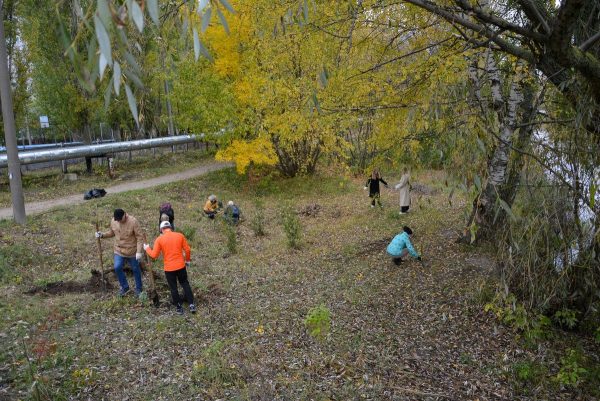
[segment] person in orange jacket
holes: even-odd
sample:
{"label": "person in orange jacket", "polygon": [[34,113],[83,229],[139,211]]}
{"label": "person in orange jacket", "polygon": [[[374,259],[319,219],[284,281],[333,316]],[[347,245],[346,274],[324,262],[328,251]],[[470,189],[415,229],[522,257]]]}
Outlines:
{"label": "person in orange jacket", "polygon": [[190,266],[191,254],[190,247],[184,235],[177,232],[173,232],[169,221],[162,221],[160,224],[161,235],[154,241],[154,249],[147,244],[143,244],[143,248],[150,257],[155,259],[162,253],[163,257],[165,276],[171,291],[172,301],[175,306],[178,314],[183,314],[182,300],[180,298],[177,285],[177,281],[182,286],[187,303],[188,302],[191,313],[196,313],[193,294],[187,276],[187,270]]}

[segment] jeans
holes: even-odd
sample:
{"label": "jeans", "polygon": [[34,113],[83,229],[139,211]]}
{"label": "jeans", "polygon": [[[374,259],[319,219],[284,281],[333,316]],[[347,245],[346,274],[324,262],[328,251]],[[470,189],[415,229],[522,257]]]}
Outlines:
{"label": "jeans", "polygon": [[177,286],[177,280],[183,288],[185,297],[188,304],[193,304],[194,302],[193,292],[192,292],[187,276],[187,271],[185,267],[175,271],[165,271],[165,276],[170,288],[172,299],[173,305],[181,305],[182,301],[180,298]]}
{"label": "jeans", "polygon": [[122,290],[125,291],[129,289],[129,285],[125,274],[123,271],[125,261],[127,261],[132,269],[135,280],[136,288],[136,293],[140,293],[142,290],[142,283],[141,270],[138,262],[135,256],[131,257],[125,257],[114,253],[114,268],[116,273]]}

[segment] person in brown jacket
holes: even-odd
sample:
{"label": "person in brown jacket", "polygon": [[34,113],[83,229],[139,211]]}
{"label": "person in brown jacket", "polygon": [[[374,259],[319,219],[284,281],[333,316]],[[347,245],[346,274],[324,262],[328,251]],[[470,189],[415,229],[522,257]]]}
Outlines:
{"label": "person in brown jacket", "polygon": [[132,269],[134,275],[136,287],[135,292],[137,297],[142,291],[142,280],[139,262],[142,258],[143,237],[143,233],[139,223],[136,218],[125,213],[124,209],[115,209],[114,213],[114,217],[110,224],[110,229],[106,232],[96,232],[96,238],[106,238],[115,237],[114,250],[114,268],[121,287],[119,295],[124,297],[130,290],[129,285],[123,269],[126,260]]}

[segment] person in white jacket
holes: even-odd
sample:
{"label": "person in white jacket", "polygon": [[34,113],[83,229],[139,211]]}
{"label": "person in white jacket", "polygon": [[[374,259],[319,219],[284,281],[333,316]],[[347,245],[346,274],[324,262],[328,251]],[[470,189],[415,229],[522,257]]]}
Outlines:
{"label": "person in white jacket", "polygon": [[410,205],[410,174],[407,168],[404,168],[400,181],[394,188],[399,191],[399,196],[400,214],[404,214],[408,212]]}

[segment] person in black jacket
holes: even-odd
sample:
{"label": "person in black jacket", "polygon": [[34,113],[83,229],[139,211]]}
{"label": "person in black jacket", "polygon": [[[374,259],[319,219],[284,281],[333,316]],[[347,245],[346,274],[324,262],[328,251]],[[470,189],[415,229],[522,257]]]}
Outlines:
{"label": "person in black jacket", "polygon": [[386,189],[388,186],[387,182],[380,177],[379,171],[376,168],[372,173],[370,178],[368,179],[364,189],[369,189],[369,196],[371,199],[371,208],[375,207],[376,202],[381,208],[382,206],[380,199],[380,189],[379,182],[381,182],[385,185]]}
{"label": "person in black jacket", "polygon": [[169,221],[172,230],[175,231],[174,220],[174,211],[170,203],[166,202],[159,207],[159,226],[162,221]]}

